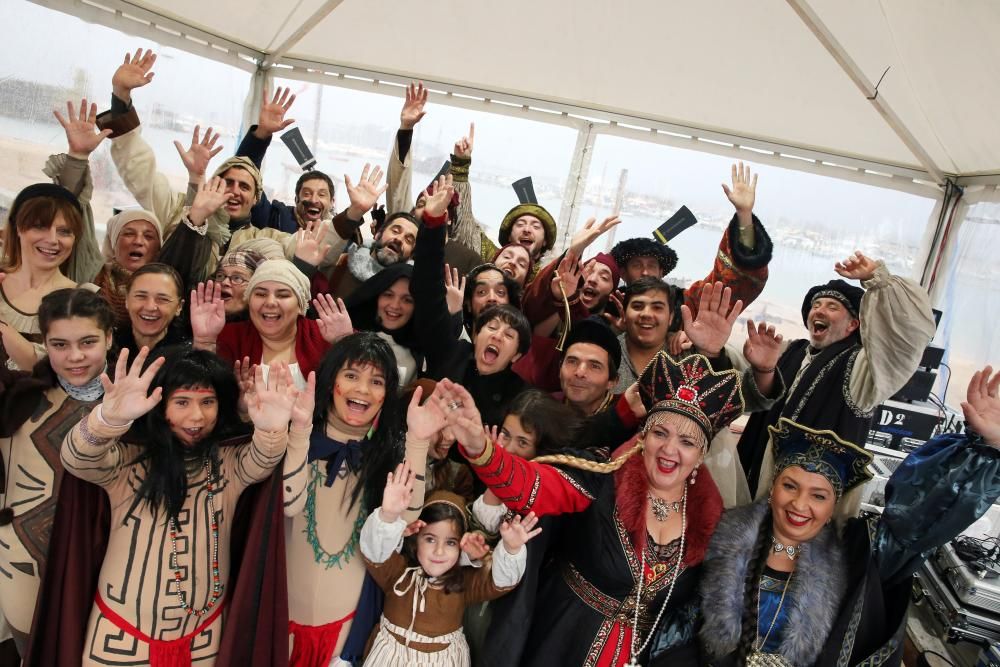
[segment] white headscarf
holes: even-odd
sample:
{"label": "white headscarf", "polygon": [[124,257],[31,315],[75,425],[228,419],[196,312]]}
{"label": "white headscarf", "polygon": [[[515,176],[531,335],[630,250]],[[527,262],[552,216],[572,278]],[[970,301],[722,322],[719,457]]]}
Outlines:
{"label": "white headscarf", "polygon": [[158,239],[162,245],[162,231],[160,223],[153,213],[145,210],[136,209],[123,211],[109,219],[106,225],[106,231],[102,247],[102,254],[106,261],[115,260],[115,251],[118,239],[122,230],[127,223],[140,220],[149,222],[155,229]]}
{"label": "white headscarf", "polygon": [[262,282],[271,281],[280,283],[290,288],[296,296],[301,314],[305,315],[307,311],[310,297],[310,280],[291,262],[284,259],[273,259],[262,262],[254,272],[248,284],[246,291],[248,295],[252,293],[255,286]]}

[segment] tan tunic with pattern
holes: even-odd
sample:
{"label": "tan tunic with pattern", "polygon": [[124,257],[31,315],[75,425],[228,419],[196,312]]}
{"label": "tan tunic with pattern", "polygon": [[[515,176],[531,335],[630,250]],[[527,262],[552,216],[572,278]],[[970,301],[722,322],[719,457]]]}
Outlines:
{"label": "tan tunic with pattern", "polygon": [[64,471],[59,454],[64,435],[95,405],[70,399],[60,387],[47,390],[31,418],[9,438],[4,438],[2,444],[3,468],[6,473],[6,492],[0,495],[2,506],[14,510],[14,522],[0,527],[0,612],[9,622],[21,651],[30,628],[41,581],[41,573],[46,561],[57,499],[55,494]]}
{"label": "tan tunic with pattern", "polygon": [[[171,540],[164,510],[155,516],[146,504],[130,509],[144,472],[142,465],[129,465],[139,452],[138,447],[118,441],[127,429],[102,426],[91,413],[87,423],[91,434],[108,439],[95,445],[85,441],[77,425],[63,442],[62,459],[68,472],[103,487],[109,496],[111,511],[111,531],[97,591],[112,610],[147,636],[169,641],[192,633],[204,620],[187,613],[179,604],[171,559]],[[242,490],[267,478],[280,461],[290,441],[308,442],[308,433],[272,433],[256,431],[248,443],[220,448],[220,479],[213,493],[219,528],[219,566],[222,583],[229,582],[229,544],[233,513]],[[177,554],[181,573],[180,586],[192,608],[201,609],[210,601],[212,585],[211,560],[212,541],[205,468],[189,472],[189,491],[178,520]],[[121,631],[94,606],[88,622],[82,665],[138,665],[148,661],[148,645]],[[221,638],[224,614],[190,640],[194,664],[213,666]]]}

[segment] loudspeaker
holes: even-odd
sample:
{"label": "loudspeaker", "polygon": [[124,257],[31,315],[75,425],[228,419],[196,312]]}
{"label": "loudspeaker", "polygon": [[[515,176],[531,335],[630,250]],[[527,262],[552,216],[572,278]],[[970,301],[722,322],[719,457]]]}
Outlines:
{"label": "loudspeaker", "polygon": [[891,398],[891,400],[913,402],[926,401],[930,394],[936,380],[937,375],[935,372],[918,369],[902,388],[895,394]]}

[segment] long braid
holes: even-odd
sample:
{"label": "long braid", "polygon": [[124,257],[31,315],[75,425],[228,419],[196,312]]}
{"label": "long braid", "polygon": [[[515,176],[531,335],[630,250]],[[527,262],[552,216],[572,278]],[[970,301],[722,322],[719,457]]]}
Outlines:
{"label": "long braid", "polygon": [[539,463],[556,464],[597,473],[609,473],[614,472],[621,468],[629,458],[640,451],[643,443],[637,442],[634,446],[611,461],[602,463],[563,454],[554,454],[537,457],[532,462]]}
{"label": "long braid", "polygon": [[746,664],[746,660],[757,639],[759,619],[757,613],[760,591],[759,584],[769,552],[769,545],[768,540],[771,534],[771,511],[769,507],[760,525],[755,543],[747,567],[747,572],[744,583],[744,593],[742,598],[744,603],[740,639],[737,648],[737,659],[736,664],[741,666]]}

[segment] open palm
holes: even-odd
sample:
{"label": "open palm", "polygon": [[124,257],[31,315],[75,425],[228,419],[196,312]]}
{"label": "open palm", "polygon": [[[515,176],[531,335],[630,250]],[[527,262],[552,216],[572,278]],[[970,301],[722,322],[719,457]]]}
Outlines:
{"label": "open palm", "polygon": [[447,425],[447,420],[435,396],[437,390],[421,405],[421,399],[423,395],[423,390],[422,386],[417,386],[411,399],[407,413],[407,430],[409,435],[420,440],[430,440]]}
{"label": "open palm", "polygon": [[982,436],[986,442],[992,446],[1000,448],[1000,396],[1000,372],[993,374],[991,365],[975,373],[971,379],[968,387],[966,401],[961,404],[969,427]]}
{"label": "open palm", "polygon": [[70,155],[87,156],[94,151],[105,138],[111,134],[112,130],[97,131],[96,120],[97,111],[96,104],[89,104],[89,111],[87,99],[81,100],[78,115],[75,111],[71,101],[66,102],[67,114],[65,118],[57,110],[52,112],[65,131]]}
{"label": "open palm", "polygon": [[128,349],[123,349],[119,355],[115,368],[114,381],[110,379],[107,373],[101,374],[101,382],[104,388],[104,396],[101,408],[101,414],[106,422],[115,425],[124,425],[146,414],[159,403],[162,397],[162,388],[157,387],[150,393],[149,389],[153,378],[165,361],[163,357],[156,359],[143,371],[149,352],[149,348],[143,347],[129,368],[128,363]]}

